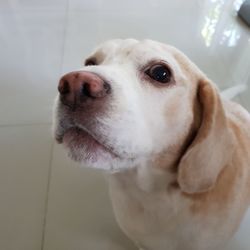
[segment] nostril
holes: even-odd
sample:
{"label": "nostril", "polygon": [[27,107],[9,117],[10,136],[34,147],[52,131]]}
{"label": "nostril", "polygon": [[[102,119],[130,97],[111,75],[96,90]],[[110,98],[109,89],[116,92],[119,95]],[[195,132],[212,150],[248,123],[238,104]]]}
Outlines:
{"label": "nostril", "polygon": [[111,91],[111,87],[110,84],[109,84],[105,82],[104,81],[103,87],[108,95]]}
{"label": "nostril", "polygon": [[82,96],[92,97],[93,98],[92,94],[91,96],[91,91],[89,83],[85,82],[83,82],[82,85],[81,92]]}
{"label": "nostril", "polygon": [[59,91],[61,95],[65,95],[69,93],[70,91],[70,85],[68,81],[67,80],[63,80],[65,81],[62,81],[58,88]]}

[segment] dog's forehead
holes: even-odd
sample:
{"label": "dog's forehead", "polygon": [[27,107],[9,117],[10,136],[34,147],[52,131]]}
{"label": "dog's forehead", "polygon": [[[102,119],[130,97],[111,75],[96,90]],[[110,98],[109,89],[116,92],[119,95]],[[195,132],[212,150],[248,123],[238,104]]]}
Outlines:
{"label": "dog's forehead", "polygon": [[118,39],[114,40],[111,40],[104,43],[99,46],[92,55],[92,56],[96,57],[98,61],[108,61],[120,58],[123,59],[127,58],[137,60],[148,60],[157,58],[162,59],[166,59],[169,61],[174,61],[173,52],[172,47],[155,41],[150,40],[146,40],[140,41],[133,39]]}

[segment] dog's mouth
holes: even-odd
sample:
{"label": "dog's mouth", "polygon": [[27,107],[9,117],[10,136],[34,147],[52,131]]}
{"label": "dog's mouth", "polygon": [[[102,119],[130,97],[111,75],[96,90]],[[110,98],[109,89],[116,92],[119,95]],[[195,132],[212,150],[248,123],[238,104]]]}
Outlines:
{"label": "dog's mouth", "polygon": [[90,160],[95,161],[99,158],[104,155],[113,158],[121,158],[113,149],[104,142],[105,140],[99,136],[95,136],[84,128],[77,126],[72,126],[64,131],[61,135],[56,138],[56,139],[59,143],[63,143],[69,151],[69,155],[75,160],[80,162],[83,158],[88,159],[92,159]]}

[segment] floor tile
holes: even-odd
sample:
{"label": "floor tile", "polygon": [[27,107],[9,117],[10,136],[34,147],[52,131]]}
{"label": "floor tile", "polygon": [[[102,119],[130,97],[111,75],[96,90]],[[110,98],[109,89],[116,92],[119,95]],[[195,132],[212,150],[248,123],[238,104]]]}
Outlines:
{"label": "floor tile", "polygon": [[195,1],[184,2],[180,0],[173,1],[170,5],[169,1],[155,0],[130,0],[126,1],[118,0],[110,0],[107,2],[104,0],[94,0],[96,1],[87,0],[83,1],[79,0],[70,0],[69,3],[69,11],[86,11],[93,10],[91,11],[114,12],[125,12],[127,13],[133,11],[137,11],[139,15],[140,13],[150,12],[150,10],[154,10],[163,9],[167,11],[169,8],[173,9],[190,8],[190,6],[193,6],[199,2]]}
{"label": "floor tile", "polygon": [[[92,51],[98,44],[98,33],[100,22],[99,12],[84,12],[84,14],[80,12],[68,12],[68,19],[66,28],[64,49],[64,53],[62,67],[62,71],[65,73],[79,68],[84,65],[84,60]],[[89,21],[93,18],[96,20],[93,22]]]}
{"label": "floor tile", "polygon": [[0,10],[8,11],[11,10],[30,10],[34,11],[35,10],[44,10],[48,11],[55,10],[67,10],[68,0],[45,0],[41,1],[37,0],[21,0],[23,1],[17,0],[1,0],[0,3]]}
{"label": "floor tile", "polygon": [[241,104],[250,112],[250,85],[249,83],[247,90],[239,96],[241,100]]}
{"label": "floor tile", "polygon": [[249,208],[242,223],[238,231],[231,241],[227,249],[225,250],[247,250],[249,249],[250,241],[249,237],[250,227],[250,210]]}
{"label": "floor tile", "polygon": [[108,194],[105,178],[101,172],[91,169],[80,167],[67,158],[64,151],[61,146],[55,146],[53,157],[51,181],[49,196],[48,209],[45,237],[44,250],[89,250],[93,249],[104,250],[135,250],[133,245],[122,233],[115,222]]}
{"label": "floor tile", "polygon": [[[205,22],[201,30],[201,33],[208,52],[218,61],[214,61],[214,65],[210,69],[217,71],[215,77],[221,86],[231,86],[238,84],[246,83],[250,75],[250,56],[249,58],[250,49],[249,30],[240,20],[237,16],[237,11],[240,5],[244,1],[240,0],[230,0],[226,1],[222,0],[216,1],[199,1],[204,3],[201,7],[205,7],[203,13]],[[203,55],[199,53],[199,55]]]}
{"label": "floor tile", "polygon": [[60,74],[61,64],[63,52],[63,44],[65,17],[65,12],[51,11],[0,11],[0,65],[1,63],[0,72],[1,77],[0,88],[1,95],[0,102],[0,125],[13,124],[42,123],[51,121],[51,109],[54,97],[57,90],[57,84]]}
{"label": "floor tile", "polygon": [[0,205],[0,250],[41,250],[45,212],[47,189],[51,151],[52,142],[50,134],[50,126],[13,126],[9,127],[0,127]]}

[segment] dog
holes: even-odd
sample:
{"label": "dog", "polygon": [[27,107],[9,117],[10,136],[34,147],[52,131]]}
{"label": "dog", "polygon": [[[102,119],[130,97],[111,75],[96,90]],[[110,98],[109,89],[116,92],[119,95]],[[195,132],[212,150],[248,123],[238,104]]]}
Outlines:
{"label": "dog", "polygon": [[250,199],[250,114],[238,104],[222,98],[215,84],[193,63],[181,52],[172,46],[149,40],[138,41],[133,39],[117,39],[106,42],[100,46],[86,59],[84,67],[63,76],[59,82],[54,115],[54,135],[58,143],[63,143],[70,157],[88,167],[105,169],[108,174],[110,193],[116,219],[122,230],[140,249],[149,250],[209,250],[222,249],[237,229],[249,205]]}

